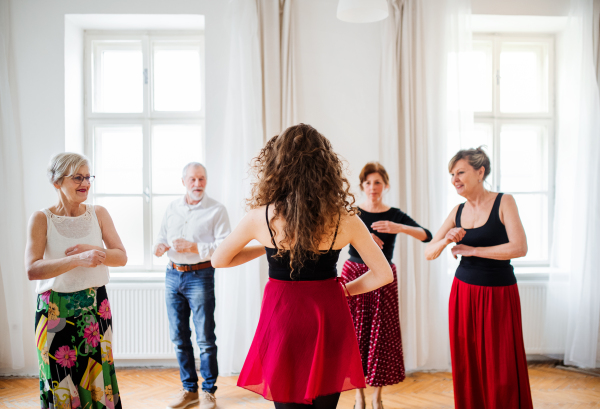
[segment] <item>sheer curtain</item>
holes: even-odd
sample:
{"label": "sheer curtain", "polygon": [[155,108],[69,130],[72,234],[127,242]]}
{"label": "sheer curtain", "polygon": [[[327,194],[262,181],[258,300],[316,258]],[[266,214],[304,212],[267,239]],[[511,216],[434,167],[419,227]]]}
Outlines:
{"label": "sheer curtain", "polygon": [[566,364],[587,367],[596,367],[600,313],[600,213],[598,207],[600,196],[600,102],[593,46],[593,0],[572,0],[567,26],[558,39],[558,115],[560,119],[557,136],[556,199],[554,231],[553,264],[561,273],[551,273],[547,311],[548,327],[552,329],[551,322],[558,310],[564,310],[567,317],[567,328],[560,331],[554,328],[555,334],[564,334],[564,360]]}
{"label": "sheer curtain", "polygon": [[593,35],[594,57],[596,71],[596,75],[598,83],[600,84],[600,0],[594,0],[593,12],[594,17],[593,22]]}
{"label": "sheer curtain", "polygon": [[296,84],[296,77],[294,69],[295,61],[295,38],[294,15],[293,11],[295,0],[257,0],[259,8],[259,13],[261,40],[261,50],[263,78],[263,97],[265,138],[268,139],[278,134],[286,128],[297,123]]}
{"label": "sheer curtain", "polygon": [[[25,350],[29,353],[35,350],[32,331],[34,318],[33,297],[24,269],[23,260],[26,226],[26,217],[24,210],[23,170],[21,141],[19,136],[13,73],[10,64],[11,58],[9,0],[0,0],[0,193],[0,251],[0,289],[1,293],[0,306],[0,372],[5,373],[17,373],[19,369],[30,370],[35,367],[33,360],[25,355]],[[23,334],[30,334],[29,339]]]}
{"label": "sheer curtain", "polygon": [[[460,118],[452,121],[447,111],[447,68],[459,46],[468,40],[468,28],[465,23],[470,12],[468,1],[449,0],[442,2],[431,0],[389,0],[390,16],[384,21],[380,94],[380,159],[390,173],[393,185],[390,194],[390,204],[399,207],[420,223],[435,232],[443,222],[446,213],[445,196],[447,179],[446,162],[446,137],[450,124],[461,124]],[[410,238],[400,237],[398,254],[394,261],[398,267],[401,325],[406,369],[448,369],[450,365],[448,344],[447,309],[450,281],[444,256],[433,262],[427,262],[423,255],[424,245]],[[458,116],[462,110],[456,109],[453,115]],[[434,196],[443,200],[431,200]]]}
{"label": "sheer curtain", "polygon": [[[263,144],[263,107],[259,23],[256,0],[232,0],[230,4],[229,24],[230,28],[230,57],[228,79],[226,122],[223,138],[222,174],[219,176],[223,184],[223,201],[228,210],[232,227],[236,226],[245,213],[244,199],[248,196],[250,183],[248,172],[248,166],[252,158],[257,155]],[[217,308],[216,312],[218,353],[221,374],[226,375],[240,372],[256,328],[260,311],[262,288],[261,290],[260,264],[258,260],[235,268],[218,270],[216,281]]]}

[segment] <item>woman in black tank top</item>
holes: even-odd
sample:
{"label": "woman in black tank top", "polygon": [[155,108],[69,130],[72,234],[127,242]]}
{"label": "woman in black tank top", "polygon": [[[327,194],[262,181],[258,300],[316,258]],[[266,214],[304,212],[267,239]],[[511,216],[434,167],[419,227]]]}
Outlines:
{"label": "woman in black tank top", "polygon": [[533,409],[523,339],[519,295],[511,259],[525,256],[527,252],[527,243],[514,198],[510,195],[488,191],[483,187],[483,182],[490,172],[490,161],[482,148],[459,151],[449,163],[449,170],[452,176],[452,183],[459,194],[468,200],[464,203],[455,207],[426,249],[426,259],[432,260],[438,257],[447,245],[457,243],[451,250],[454,257],[461,256],[460,264],[456,271],[449,302],[449,321],[455,407],[459,409],[477,409],[508,408]]}

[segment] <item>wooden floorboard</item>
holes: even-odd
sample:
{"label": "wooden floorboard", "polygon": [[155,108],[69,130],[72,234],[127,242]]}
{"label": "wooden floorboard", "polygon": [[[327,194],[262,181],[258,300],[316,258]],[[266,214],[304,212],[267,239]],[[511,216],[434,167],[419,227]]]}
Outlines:
{"label": "wooden floorboard", "polygon": [[[535,409],[600,409],[600,377],[557,368],[551,364],[534,364],[529,366],[529,373]],[[416,372],[408,375],[405,381],[397,385],[384,388],[384,405],[386,409],[448,409],[453,407],[452,374],[443,372],[431,373]],[[124,368],[116,370],[122,395],[123,409],[163,409],[180,387],[178,369],[129,369]],[[0,378],[0,408],[17,408],[22,409],[39,408],[38,397],[38,380],[34,378]],[[273,408],[273,404],[259,396],[236,386],[237,377],[220,377],[217,384],[219,389],[216,395],[219,408],[239,409],[244,408]],[[338,409],[352,408],[354,404],[354,391],[342,393]]]}

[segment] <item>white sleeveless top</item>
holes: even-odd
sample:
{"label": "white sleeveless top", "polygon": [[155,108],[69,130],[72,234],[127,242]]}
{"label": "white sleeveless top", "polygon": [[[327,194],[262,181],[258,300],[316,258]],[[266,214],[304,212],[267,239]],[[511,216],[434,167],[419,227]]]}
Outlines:
{"label": "white sleeveless top", "polygon": [[[104,248],[101,231],[94,207],[87,204],[85,214],[77,217],[59,216],[54,214],[48,209],[42,209],[47,218],[47,238],[44,259],[57,259],[66,257],[64,250],[78,244],[86,244]],[[56,292],[72,293],[89,288],[103,286],[109,282],[109,273],[107,265],[100,265],[96,267],[77,267],[56,277],[44,280],[37,280],[36,293],[40,294],[51,289]]]}

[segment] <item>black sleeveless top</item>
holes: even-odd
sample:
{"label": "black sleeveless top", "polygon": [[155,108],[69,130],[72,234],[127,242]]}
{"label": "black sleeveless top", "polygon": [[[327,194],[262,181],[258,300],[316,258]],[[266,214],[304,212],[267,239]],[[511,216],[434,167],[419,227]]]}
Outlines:
{"label": "black sleeveless top", "polygon": [[[391,265],[397,234],[376,232],[371,226],[374,222],[381,221],[391,221],[395,223],[402,224],[423,229],[428,237],[422,242],[426,243],[431,241],[432,236],[429,230],[424,228],[404,212],[397,208],[392,207],[385,212],[373,213],[360,209],[360,218],[367,227],[370,233],[374,234],[383,241],[383,245],[382,252]],[[351,244],[349,248],[350,261],[361,264],[365,264],[357,250]]]}
{"label": "black sleeveless top", "polygon": [[[477,257],[469,257],[461,256],[461,260],[455,275],[457,279],[469,284],[484,286],[505,286],[512,285],[517,283],[510,260],[499,260]],[[476,228],[466,229],[466,233],[462,240],[456,244],[462,244],[473,247],[489,247],[508,243],[509,241],[505,226],[500,219],[499,212],[500,204],[503,193],[498,193],[488,220],[484,225]],[[455,221],[456,227],[461,227],[461,217],[464,206],[464,202],[458,208]]]}
{"label": "black sleeveless top", "polygon": [[332,249],[336,239],[339,226],[339,219],[330,249],[326,251],[321,252],[316,259],[306,259],[301,269],[294,268],[294,278],[290,277],[292,272],[290,265],[289,251],[287,251],[279,258],[273,257],[277,254],[278,250],[269,222],[268,215],[268,204],[266,207],[266,220],[272,242],[275,248],[265,247],[269,269],[269,277],[274,279],[286,281],[315,281],[328,279],[337,277],[337,264],[341,250],[334,250]]}

